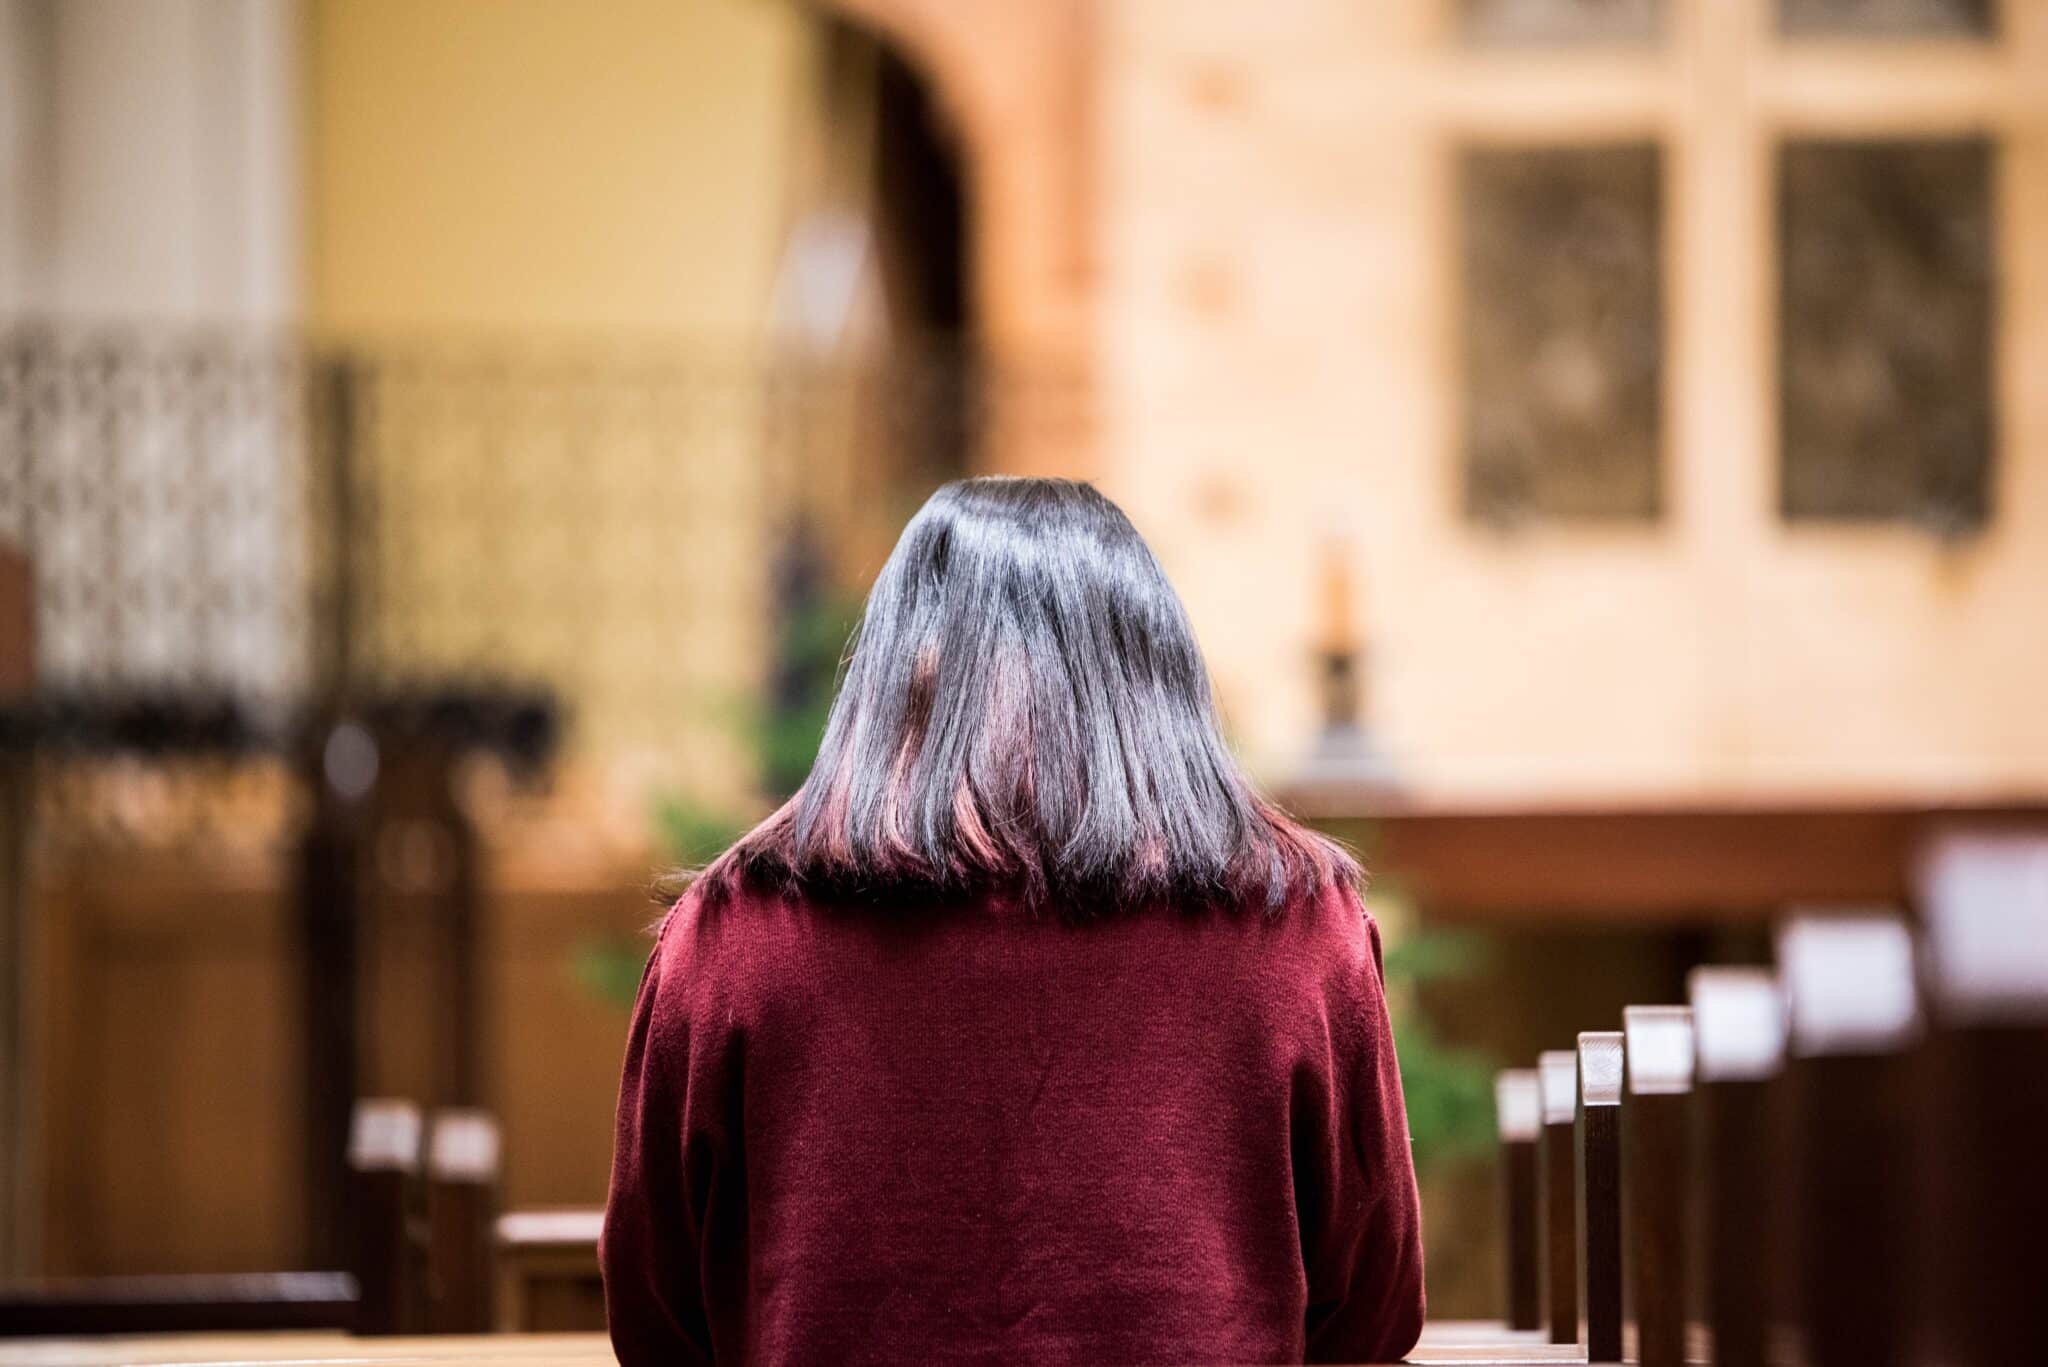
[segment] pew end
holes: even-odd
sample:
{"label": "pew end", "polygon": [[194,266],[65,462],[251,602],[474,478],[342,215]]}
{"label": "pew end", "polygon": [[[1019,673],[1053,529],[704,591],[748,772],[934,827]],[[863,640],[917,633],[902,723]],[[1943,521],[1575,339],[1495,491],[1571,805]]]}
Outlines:
{"label": "pew end", "polygon": [[1795,1246],[1803,1350],[1814,1367],[1904,1367],[1913,1352],[1917,1292],[1912,1215],[1917,1206],[1913,1051],[1922,1036],[1922,1021],[1911,933],[1902,917],[1883,909],[1796,913],[1779,932],[1778,957],[1789,1009],[1787,1085],[1798,1235]]}
{"label": "pew end", "polygon": [[1927,939],[1923,968],[1930,1021],[1928,1052],[1927,1211],[1933,1246],[1944,1251],[1929,1270],[1938,1305],[1927,1330],[1962,1367],[2022,1362],[2040,1352],[2040,1331],[2032,1315],[2048,1282],[2048,1168],[2040,1158],[2048,1133],[2048,838],[2036,832],[1952,830],[1930,839],[1918,868],[1918,899]]}
{"label": "pew end", "polygon": [[1620,1216],[1620,1108],[1623,1067],[1623,1035],[1618,1031],[1581,1032],[1576,1053],[1575,1175],[1576,1187],[1575,1215],[1579,1296],[1576,1337],[1592,1362],[1619,1360],[1622,1352],[1622,1236]]}
{"label": "pew end", "polygon": [[1621,1173],[1624,1298],[1634,1332],[1634,1360],[1646,1367],[1680,1367],[1686,1362],[1690,1144],[1688,1115],[1694,1068],[1693,1012],[1684,1006],[1630,1006],[1623,1011],[1624,1060]]}
{"label": "pew end", "polygon": [[1577,1058],[1575,1051],[1546,1051],[1539,1056],[1537,1071],[1542,1124],[1539,1139],[1540,1240],[1543,1251],[1543,1297],[1550,1342],[1562,1344],[1578,1342],[1579,1299],[1576,1216],[1575,1129]]}
{"label": "pew end", "polygon": [[602,1332],[606,1322],[597,1250],[603,1224],[603,1211],[594,1207],[509,1211],[497,1221],[496,1238],[499,1272],[499,1330],[526,1333]]}
{"label": "pew end", "polygon": [[1716,1361],[1759,1364],[1767,1360],[1780,1305],[1785,1256],[1774,1211],[1774,1195],[1782,1178],[1777,1160],[1777,1083],[1783,1064],[1786,1025],[1784,1000],[1776,973],[1765,969],[1714,966],[1695,969],[1687,981],[1694,1033],[1694,1083],[1691,1100],[1691,1136],[1698,1218],[1696,1311]]}
{"label": "pew end", "polygon": [[1514,1331],[1538,1330],[1544,1328],[1540,1231],[1539,1146],[1543,1124],[1539,1077],[1534,1069],[1503,1070],[1496,1078],[1496,1113],[1499,1137],[1499,1178],[1503,1235],[1503,1298],[1506,1325]]}

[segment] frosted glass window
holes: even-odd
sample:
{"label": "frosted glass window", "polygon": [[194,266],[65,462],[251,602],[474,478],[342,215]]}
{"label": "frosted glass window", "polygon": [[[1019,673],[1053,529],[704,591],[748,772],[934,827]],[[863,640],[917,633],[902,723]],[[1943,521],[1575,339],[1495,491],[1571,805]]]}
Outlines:
{"label": "frosted glass window", "polygon": [[1467,151],[1461,167],[1463,407],[1466,511],[1480,520],[1509,524],[1526,517],[1648,519],[1660,512],[1662,330],[1660,153],[1652,144]]}
{"label": "frosted glass window", "polygon": [[1799,141],[1779,152],[1779,373],[1781,416],[1781,507],[1788,518],[1916,521],[1943,532],[1964,531],[1987,518],[1992,450],[1993,291],[1992,147],[1984,138],[1871,142]]}

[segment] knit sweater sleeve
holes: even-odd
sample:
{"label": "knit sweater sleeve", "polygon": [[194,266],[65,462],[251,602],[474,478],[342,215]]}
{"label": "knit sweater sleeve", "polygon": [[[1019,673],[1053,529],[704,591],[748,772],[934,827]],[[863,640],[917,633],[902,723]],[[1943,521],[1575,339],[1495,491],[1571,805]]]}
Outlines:
{"label": "knit sweater sleeve", "polygon": [[1306,1332],[1307,1356],[1310,1361],[1395,1362],[1414,1347],[1424,1316],[1420,1210],[1407,1120],[1387,1005],[1379,929],[1348,889],[1340,893],[1348,950],[1328,980],[1329,1077],[1296,1107],[1297,1209],[1309,1290]]}
{"label": "knit sweater sleeve", "polygon": [[717,1088],[708,1076],[723,1048],[697,1009],[703,970],[693,899],[686,897],[669,915],[643,974],[631,1020],[617,1110],[611,1179],[599,1252],[608,1324],[617,1358],[623,1365],[711,1363],[713,1349],[703,1293],[705,1212],[720,1165],[731,1160],[731,1136],[717,1109]]}

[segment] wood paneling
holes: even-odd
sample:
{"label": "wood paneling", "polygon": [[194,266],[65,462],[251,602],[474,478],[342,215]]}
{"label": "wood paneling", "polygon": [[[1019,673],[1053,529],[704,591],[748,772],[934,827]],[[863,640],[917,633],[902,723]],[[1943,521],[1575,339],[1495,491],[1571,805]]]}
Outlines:
{"label": "wood paneling", "polygon": [[1913,863],[1932,832],[1948,822],[1968,821],[2032,829],[2048,824],[2048,801],[1944,807],[1914,803],[1627,805],[1585,808],[1440,806],[1361,796],[1333,786],[1300,786],[1282,796],[1294,810],[1359,841],[1370,868],[1397,881],[1436,915],[1501,923],[1550,924],[1573,918],[1651,923],[1768,922],[1792,902],[1908,904],[1913,896]]}
{"label": "wood paneling", "polygon": [[[49,946],[42,1036],[46,1058],[43,1270],[57,1276],[267,1270],[296,1266],[302,1257],[304,1208],[300,1184],[302,1068],[296,995],[301,971],[294,916],[280,868],[210,863],[205,859],[99,855],[47,865],[34,902]],[[495,1085],[492,1099],[505,1133],[505,1199],[510,1206],[601,1202],[607,1181],[611,1122],[626,1016],[620,1005],[593,997],[574,977],[574,951],[590,936],[639,934],[655,917],[628,868],[504,890],[487,900]],[[398,936],[380,1007],[376,1047],[389,1058],[404,1058],[407,1032],[417,1030],[416,991]]]}

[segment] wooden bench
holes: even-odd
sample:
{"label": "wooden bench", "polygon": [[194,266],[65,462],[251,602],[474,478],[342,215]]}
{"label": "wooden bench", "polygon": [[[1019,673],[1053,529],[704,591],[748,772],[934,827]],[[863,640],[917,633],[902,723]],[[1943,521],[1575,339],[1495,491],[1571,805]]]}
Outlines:
{"label": "wooden bench", "polygon": [[1620,1107],[1624,1066],[1621,1032],[1583,1032],[1578,1036],[1574,1150],[1576,1248],[1579,1301],[1575,1337],[1592,1361],[1619,1360],[1622,1348],[1622,1261],[1620,1182]]}
{"label": "wooden bench", "polygon": [[1923,859],[1919,930],[1900,911],[1822,907],[1791,912],[1777,937],[1777,968],[1705,967],[1689,976],[1687,1005],[1628,1007],[1619,1032],[1586,1031],[1575,1053],[1553,1052],[1497,1078],[1504,1248],[1502,1323],[1433,1334],[1417,1361],[1537,1361],[1525,1329],[1533,1319],[1561,1343],[1567,1295],[1576,1301],[1575,1346],[1593,1361],[1759,1363],[1796,1358],[1817,1367],[1904,1367],[1931,1352],[1960,1367],[2041,1360],[2038,1302],[2048,1277],[2048,907],[2048,837],[2014,832],[1943,835]]}
{"label": "wooden bench", "polygon": [[1768,1251],[1774,1246],[1773,1090],[1782,1068],[1785,1030],[1783,997],[1774,973],[1757,968],[1710,967],[1694,970],[1689,979],[1695,1042],[1691,1161],[1697,1220],[1688,1246],[1695,1264],[1687,1272],[1700,1288],[1692,1309],[1703,1323],[1708,1341],[1723,1362],[1765,1362],[1779,1295]]}
{"label": "wooden bench", "polygon": [[1539,1144],[1542,1126],[1540,1084],[1535,1069],[1505,1070],[1496,1078],[1496,1113],[1500,1145],[1499,1164],[1504,1263],[1502,1284],[1507,1326],[1514,1331],[1534,1331],[1544,1328],[1540,1229]]}
{"label": "wooden bench", "polygon": [[1691,1008],[1637,1006],[1623,1011],[1624,1075],[1621,1093],[1621,1235],[1625,1256],[1622,1285],[1634,1326],[1634,1359],[1647,1367],[1679,1367],[1687,1357],[1687,1284],[1685,1247],[1689,1199],[1691,1090],[1695,1067],[1695,1043]]}
{"label": "wooden bench", "polygon": [[496,1228],[500,1276],[499,1328],[522,1332],[567,1332],[601,1330],[605,1323],[603,1291],[596,1250],[603,1219],[603,1210],[581,1208],[511,1212],[500,1218]]}
{"label": "wooden bench", "polygon": [[42,1280],[0,1289],[0,1337],[93,1334],[158,1334],[242,1330],[334,1329],[352,1325],[358,1308],[355,1278],[339,1272],[290,1272],[238,1275],[191,1275]]}
{"label": "wooden bench", "polygon": [[1908,1053],[1922,1035],[1913,945],[1907,926],[1896,914],[1872,914],[1796,917],[1779,935],[1778,957],[1789,1010],[1786,1092],[1791,1147],[1785,1171],[1789,1177],[1800,1339],[1811,1367],[1904,1367],[1913,1344],[1911,1261],[1917,1212],[1913,1146],[1914,1104]]}
{"label": "wooden bench", "polygon": [[1937,1304],[1930,1333],[1962,1367],[2041,1360],[2045,1356],[2039,1317],[2048,1280],[2048,1030],[2048,838],[2035,833],[1993,830],[1948,832],[1929,843],[1921,862],[1919,900],[1925,928],[1930,1034],[1924,1078],[1927,1108],[1936,1122],[1927,1140],[1930,1172],[1928,1246],[1941,1251],[1929,1278]]}
{"label": "wooden bench", "polygon": [[1547,1051],[1539,1057],[1537,1070],[1542,1117],[1539,1145],[1540,1234],[1543,1251],[1542,1283],[1547,1329],[1553,1343],[1576,1343],[1579,1299],[1575,1193],[1577,1056],[1573,1051]]}
{"label": "wooden bench", "polygon": [[361,1335],[483,1332],[496,1321],[496,1197],[499,1163],[497,1127],[487,1114],[466,1110],[439,1111],[426,1124],[418,1107],[401,1099],[362,1100],[354,1109],[349,1146],[350,1254],[346,1270],[219,1275],[72,1279],[0,1287],[0,1336],[342,1328]]}
{"label": "wooden bench", "polygon": [[429,1143],[425,1200],[427,1291],[427,1328],[438,1334],[486,1333],[497,1327],[496,1230],[501,1147],[498,1126],[488,1114],[475,1110],[448,1110],[437,1115]]}
{"label": "wooden bench", "polygon": [[[2036,1300],[2048,1280],[2048,1170],[2038,1158],[2048,1125],[2048,846],[2041,837],[1963,835],[1937,842],[1926,859],[1919,934],[1899,913],[1829,909],[1792,914],[1777,940],[1777,969],[1705,967],[1689,976],[1686,1004],[1629,1007],[1618,1024],[1498,1078],[1507,1322],[1430,1326],[1409,1361],[1426,1365],[1585,1361],[1765,1363],[1795,1352],[1812,1365],[1910,1363],[1928,1345],[1956,1367],[2002,1367],[2039,1358]],[[601,1324],[597,1210],[510,1213],[487,1225],[496,1146],[480,1116],[441,1117],[426,1148],[425,1226],[404,1220],[405,1154],[419,1155],[416,1114],[362,1111],[360,1235],[363,1269],[404,1267],[406,1243],[423,1248],[425,1305],[441,1299],[445,1324],[476,1315],[476,1265],[495,1265],[499,1325]],[[286,1361],[315,1344],[335,1360],[407,1361],[442,1352],[398,1337],[342,1352],[323,1341],[200,1340],[218,1361]],[[609,1360],[600,1339],[489,1339],[491,1355],[568,1362]],[[309,1315],[351,1309],[330,1273],[299,1298]],[[101,1325],[145,1323],[165,1296],[130,1297],[145,1310]],[[371,1287],[364,1290],[401,1304],[418,1286]]]}

